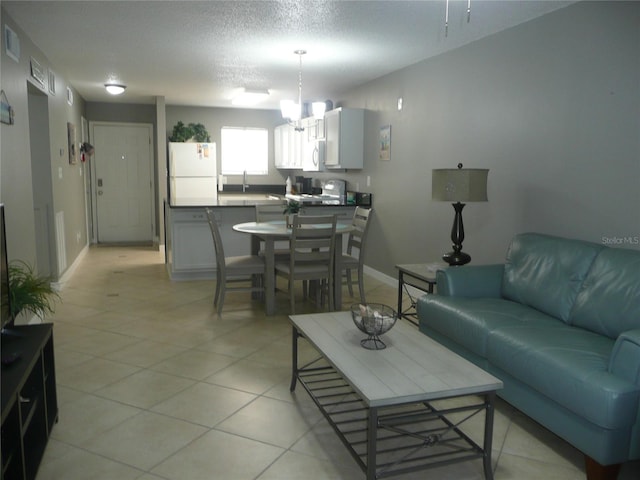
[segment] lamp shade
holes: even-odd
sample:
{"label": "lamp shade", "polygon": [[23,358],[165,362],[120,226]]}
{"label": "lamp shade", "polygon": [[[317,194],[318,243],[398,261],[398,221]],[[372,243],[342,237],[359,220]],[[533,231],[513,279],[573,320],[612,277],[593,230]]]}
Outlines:
{"label": "lamp shade", "polygon": [[463,202],[483,202],[488,200],[487,195],[487,187],[488,169],[464,169],[460,167],[456,169],[432,169],[432,199],[436,201]]}

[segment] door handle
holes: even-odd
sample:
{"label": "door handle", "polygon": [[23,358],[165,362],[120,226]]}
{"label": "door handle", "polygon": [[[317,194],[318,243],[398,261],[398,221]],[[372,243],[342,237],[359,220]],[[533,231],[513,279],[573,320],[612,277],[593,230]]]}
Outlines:
{"label": "door handle", "polygon": [[103,191],[101,190],[99,190],[98,193],[99,196],[103,195]]}

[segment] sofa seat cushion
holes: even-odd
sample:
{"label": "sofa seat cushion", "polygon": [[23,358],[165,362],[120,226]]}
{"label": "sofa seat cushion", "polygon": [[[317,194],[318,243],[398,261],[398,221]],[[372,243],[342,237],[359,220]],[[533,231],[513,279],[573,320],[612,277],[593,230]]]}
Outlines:
{"label": "sofa seat cushion", "polygon": [[635,385],[607,372],[609,357],[614,344],[613,340],[586,330],[568,326],[550,328],[543,325],[519,325],[500,328],[490,332],[487,342],[487,358],[492,364],[571,411],[604,428],[612,429],[628,427],[630,419],[636,419],[640,390]]}
{"label": "sofa seat cushion", "polygon": [[563,328],[565,324],[536,310],[511,301],[495,298],[446,297],[435,295],[425,295],[418,300],[417,310],[420,323],[426,327],[434,330],[460,344],[470,351],[484,358],[487,354],[487,336],[492,331],[508,325],[526,325],[531,324],[542,325],[550,329],[555,328]]}

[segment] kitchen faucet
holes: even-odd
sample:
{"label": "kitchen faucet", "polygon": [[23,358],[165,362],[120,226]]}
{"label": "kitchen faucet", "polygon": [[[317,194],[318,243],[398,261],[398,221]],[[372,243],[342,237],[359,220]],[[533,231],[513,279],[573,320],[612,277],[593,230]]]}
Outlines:
{"label": "kitchen faucet", "polygon": [[242,190],[244,194],[249,186],[247,182],[247,174],[246,170],[244,171],[243,172],[243,181]]}

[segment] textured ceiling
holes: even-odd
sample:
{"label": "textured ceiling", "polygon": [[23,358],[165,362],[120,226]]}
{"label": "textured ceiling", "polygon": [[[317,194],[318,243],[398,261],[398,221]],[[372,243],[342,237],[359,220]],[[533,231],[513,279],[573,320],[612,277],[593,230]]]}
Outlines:
{"label": "textured ceiling", "polygon": [[[309,53],[303,57],[303,93],[305,101],[332,99],[340,93],[396,70],[563,7],[574,2],[471,0],[471,22],[466,19],[467,0],[450,0],[448,37],[444,30],[446,0],[420,1],[377,1],[280,0],[270,1],[3,1],[2,6],[84,98],[90,101],[113,101],[133,103],[152,103],[155,96],[165,96],[167,105],[231,106],[231,98],[240,88],[269,89],[271,98],[258,108],[276,108],[282,98],[297,98],[298,57],[292,51],[305,48]],[[121,97],[111,97],[104,92],[103,84],[111,79],[129,87]]]}

